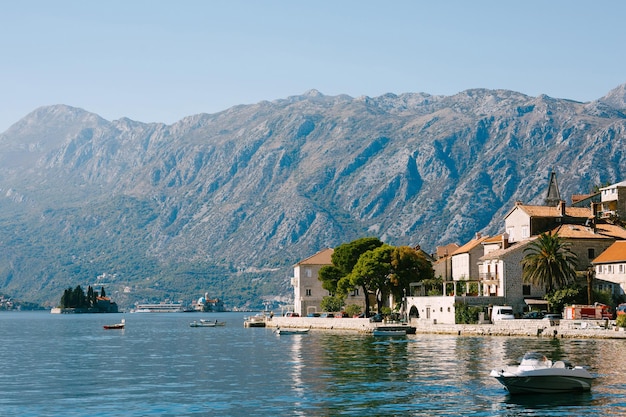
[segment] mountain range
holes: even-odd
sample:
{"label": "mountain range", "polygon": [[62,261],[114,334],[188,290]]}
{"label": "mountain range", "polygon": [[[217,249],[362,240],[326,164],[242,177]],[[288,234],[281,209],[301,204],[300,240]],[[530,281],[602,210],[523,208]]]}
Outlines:
{"label": "mountain range", "polygon": [[541,205],[547,190],[549,172],[556,171],[562,198],[591,192],[597,186],[626,180],[626,83],[596,101],[584,103],[542,95],[534,97],[507,90],[470,89],[448,97],[422,93],[388,94],[377,97],[327,96],[313,89],[300,96],[233,107],[218,113],[192,115],[173,124],[143,123],[125,118],[109,121],[82,109],[60,104],[38,108],[0,134],[0,292],[23,299],[55,306],[66,287],[102,286],[123,307],[138,301],[179,300],[189,301],[206,293],[223,299],[229,307],[256,308],[265,302],[288,303],[292,295],[290,280],[293,265],[318,251],[365,236],[375,236],[393,245],[418,245],[432,253],[437,245],[466,242],[477,232],[492,234],[503,232],[503,217],[517,201]]}

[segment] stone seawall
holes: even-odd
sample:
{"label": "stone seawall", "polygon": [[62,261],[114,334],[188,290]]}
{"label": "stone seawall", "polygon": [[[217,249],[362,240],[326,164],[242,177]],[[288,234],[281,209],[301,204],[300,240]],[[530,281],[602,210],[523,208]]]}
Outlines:
{"label": "stone seawall", "polygon": [[[413,319],[408,325],[416,327],[417,334],[444,334],[470,336],[515,336],[534,337],[626,339],[626,331],[622,328],[616,328],[611,322],[606,329],[606,322],[593,320],[562,320],[558,321],[517,319],[499,321],[492,324],[437,324],[430,320],[420,320]],[[333,330],[354,331],[368,333],[380,325],[397,324],[395,323],[370,323],[369,319],[347,318],[309,318],[275,317],[267,322],[267,327],[294,328],[307,328],[325,330]]]}
{"label": "stone seawall", "polygon": [[268,327],[293,328],[307,328],[316,329],[339,330],[370,332],[375,328],[378,323],[370,323],[368,318],[333,318],[289,317],[274,317],[266,322]]}

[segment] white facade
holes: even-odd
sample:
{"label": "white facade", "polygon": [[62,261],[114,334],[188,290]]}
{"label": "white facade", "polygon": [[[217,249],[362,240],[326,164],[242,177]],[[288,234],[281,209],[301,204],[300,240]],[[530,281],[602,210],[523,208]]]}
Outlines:
{"label": "white facade", "polygon": [[477,264],[477,260],[484,254],[484,250],[482,244],[487,238],[477,234],[476,237],[455,251],[452,255],[451,265],[452,271],[452,279],[455,281],[460,281],[477,280],[479,273]]}
{"label": "white facade", "polygon": [[599,214],[602,217],[606,217],[617,216],[622,218],[626,218],[626,181],[623,181],[600,189],[601,197],[601,206]]}
{"label": "white facade", "polygon": [[517,242],[530,238],[530,216],[517,206],[516,208],[512,210],[505,220],[505,229],[508,236],[508,240],[510,243]]}
{"label": "white facade", "polygon": [[621,287],[621,294],[626,293],[626,241],[617,241],[593,261],[595,273],[595,278],[598,280],[602,280],[617,284]]}
{"label": "white facade", "polygon": [[310,257],[300,262],[294,266],[294,274],[291,280],[291,283],[294,289],[294,311],[302,316],[306,316],[309,313],[320,311],[320,305],[323,297],[328,296],[329,292],[322,288],[322,282],[318,279],[319,271],[323,266],[332,265],[331,258],[334,249],[325,249]]}
{"label": "white facade", "polygon": [[[323,250],[308,258],[294,265],[294,274],[290,281],[294,289],[294,311],[302,316],[305,316],[310,313],[321,312],[321,303],[324,297],[332,295],[322,287],[322,283],[319,279],[319,272],[322,267],[332,265],[331,257],[334,249],[329,248]],[[361,289],[356,289],[346,297],[345,305],[356,304],[364,307],[365,303],[364,297],[361,293]]]}

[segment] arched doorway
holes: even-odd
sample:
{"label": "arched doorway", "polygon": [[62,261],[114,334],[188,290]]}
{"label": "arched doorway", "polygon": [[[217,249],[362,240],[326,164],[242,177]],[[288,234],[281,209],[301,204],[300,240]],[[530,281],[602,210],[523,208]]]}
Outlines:
{"label": "arched doorway", "polygon": [[411,306],[411,308],[409,312],[409,319],[414,318],[419,318],[419,314],[418,310],[415,306]]}

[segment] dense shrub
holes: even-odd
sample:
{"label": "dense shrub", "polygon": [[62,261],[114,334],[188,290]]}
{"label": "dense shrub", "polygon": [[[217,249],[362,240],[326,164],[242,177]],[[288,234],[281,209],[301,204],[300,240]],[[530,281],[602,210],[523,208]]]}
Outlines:
{"label": "dense shrub", "polygon": [[471,306],[461,303],[455,303],[455,323],[460,324],[474,324],[478,323],[479,313],[483,311],[483,307],[479,306]]}

